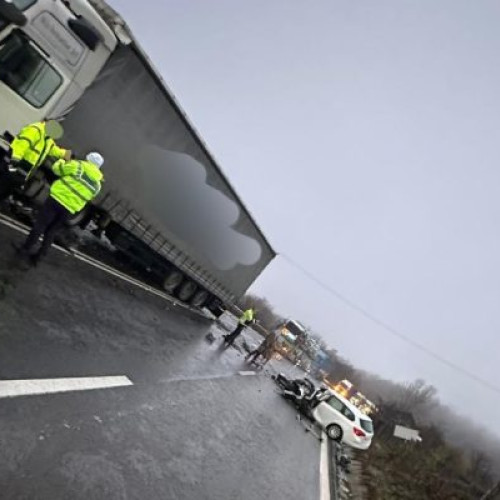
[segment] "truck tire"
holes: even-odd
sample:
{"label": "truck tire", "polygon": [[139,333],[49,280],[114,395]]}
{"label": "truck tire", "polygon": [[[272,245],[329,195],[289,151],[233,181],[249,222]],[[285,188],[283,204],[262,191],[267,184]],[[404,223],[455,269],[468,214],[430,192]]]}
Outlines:
{"label": "truck tire", "polygon": [[166,277],[164,280],[163,284],[163,288],[166,292],[171,293],[173,293],[176,288],[180,285],[184,278],[181,272],[177,271],[171,271]]}
{"label": "truck tire", "polygon": [[201,289],[196,291],[196,292],[192,297],[190,303],[193,307],[197,308],[201,308],[206,302],[209,296],[208,292],[205,290]]}
{"label": "truck tire", "polygon": [[195,293],[197,289],[197,285],[193,282],[189,280],[185,280],[180,286],[176,292],[176,296],[183,302],[188,302]]}
{"label": "truck tire", "polygon": [[212,298],[206,306],[211,313],[217,318],[219,318],[224,314],[225,310],[225,309],[222,304],[219,300],[212,297]]}

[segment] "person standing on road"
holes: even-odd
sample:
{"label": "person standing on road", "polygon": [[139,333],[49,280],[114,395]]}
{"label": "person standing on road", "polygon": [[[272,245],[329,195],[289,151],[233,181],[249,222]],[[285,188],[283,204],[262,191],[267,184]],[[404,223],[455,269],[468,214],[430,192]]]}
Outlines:
{"label": "person standing on road", "polygon": [[[42,257],[46,255],[58,232],[69,219],[73,215],[79,212],[100,193],[103,175],[100,169],[105,161],[97,151],[87,154],[86,160],[57,161],[51,169],[58,178],[52,185],[50,189],[50,194],[38,214],[33,227],[24,244],[18,251],[22,257],[28,260],[32,265],[36,266]],[[43,236],[43,240],[38,252],[32,253],[34,248],[41,236]]]}
{"label": "person standing on road", "polygon": [[278,334],[275,332],[273,332],[268,334],[261,344],[254,350],[249,353],[246,357],[247,362],[255,364],[258,358],[261,357],[263,358],[263,362],[261,364],[261,368],[269,362],[273,355],[275,350],[278,339]]}
{"label": "person standing on road", "polygon": [[249,308],[243,312],[238,321],[238,323],[234,331],[230,334],[224,336],[224,340],[227,345],[232,345],[235,339],[241,334],[245,327],[251,324],[254,324],[256,320],[255,319],[256,312],[253,308]]}
{"label": "person standing on road", "polygon": [[[10,145],[10,161],[4,162],[0,168],[0,203],[6,199],[24,184],[26,180],[32,177],[35,172],[43,163],[48,158],[59,160],[63,159],[69,160],[72,152],[59,147],[55,141],[61,138],[63,134],[63,128],[56,120],[49,120],[48,121],[35,123],[25,126],[13,140]],[[11,170],[7,167],[9,162],[16,170]]]}

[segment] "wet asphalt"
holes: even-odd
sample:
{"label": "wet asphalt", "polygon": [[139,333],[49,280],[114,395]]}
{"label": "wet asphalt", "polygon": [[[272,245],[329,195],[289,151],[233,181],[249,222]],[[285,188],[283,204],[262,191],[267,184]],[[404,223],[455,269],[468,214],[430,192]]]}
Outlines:
{"label": "wet asphalt", "polygon": [[[295,412],[278,394],[266,371],[251,376],[238,349],[221,349],[220,335],[225,331],[220,325],[136,288],[55,250],[38,269],[26,271],[16,268],[10,243],[21,241],[22,235],[0,224],[0,380],[117,375],[129,376],[134,386],[90,391],[0,399],[0,499],[5,500],[107,500],[124,499],[249,500],[258,499],[315,500],[319,498],[319,442],[297,422]],[[217,341],[209,343],[205,338],[208,332],[214,332]],[[251,345],[257,341],[255,335],[245,334]],[[278,369],[287,369],[282,362]]]}

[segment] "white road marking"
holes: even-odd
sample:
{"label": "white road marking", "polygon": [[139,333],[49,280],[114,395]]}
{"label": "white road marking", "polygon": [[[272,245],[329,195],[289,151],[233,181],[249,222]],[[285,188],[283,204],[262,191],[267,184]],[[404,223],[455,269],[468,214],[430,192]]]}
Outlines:
{"label": "white road marking", "polygon": [[[191,307],[181,302],[176,301],[173,297],[118,271],[111,267],[76,250],[69,251],[58,245],[52,245],[59,251],[69,256],[73,256],[77,259],[91,266],[99,269],[109,274],[152,294],[162,298],[171,303],[174,307],[179,306],[207,319],[208,315],[197,309]],[[28,234],[29,231],[27,226],[3,214],[0,214],[0,223],[24,234]]]}
{"label": "white road marking", "polygon": [[9,398],[22,396],[48,394],[66,392],[92,390],[128,386],[134,385],[133,383],[127,376],[104,376],[102,377],[61,378],[49,379],[6,380],[0,381],[0,398]]}
{"label": "white road marking", "polygon": [[331,500],[330,481],[329,467],[328,458],[328,439],[325,433],[323,431],[322,436],[322,441],[320,447],[320,500]]}
{"label": "white road marking", "polygon": [[257,374],[256,372],[252,371],[240,371],[237,373],[241,376],[256,376]]}
{"label": "white road marking", "polygon": [[237,375],[243,376],[256,375],[258,374],[254,372],[240,372],[234,373],[229,373],[206,375],[197,375],[178,377],[174,377],[162,380],[162,382],[167,383],[185,382],[208,381],[214,380],[229,379],[233,378]]}

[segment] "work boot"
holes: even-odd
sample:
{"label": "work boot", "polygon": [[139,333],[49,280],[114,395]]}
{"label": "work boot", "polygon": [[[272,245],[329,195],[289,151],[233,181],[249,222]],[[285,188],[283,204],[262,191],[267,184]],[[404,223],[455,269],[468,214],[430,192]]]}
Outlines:
{"label": "work boot", "polygon": [[22,245],[12,244],[15,251],[15,259],[16,257],[15,267],[24,271],[26,271],[31,267],[33,267],[31,260],[32,257],[29,251]]}

